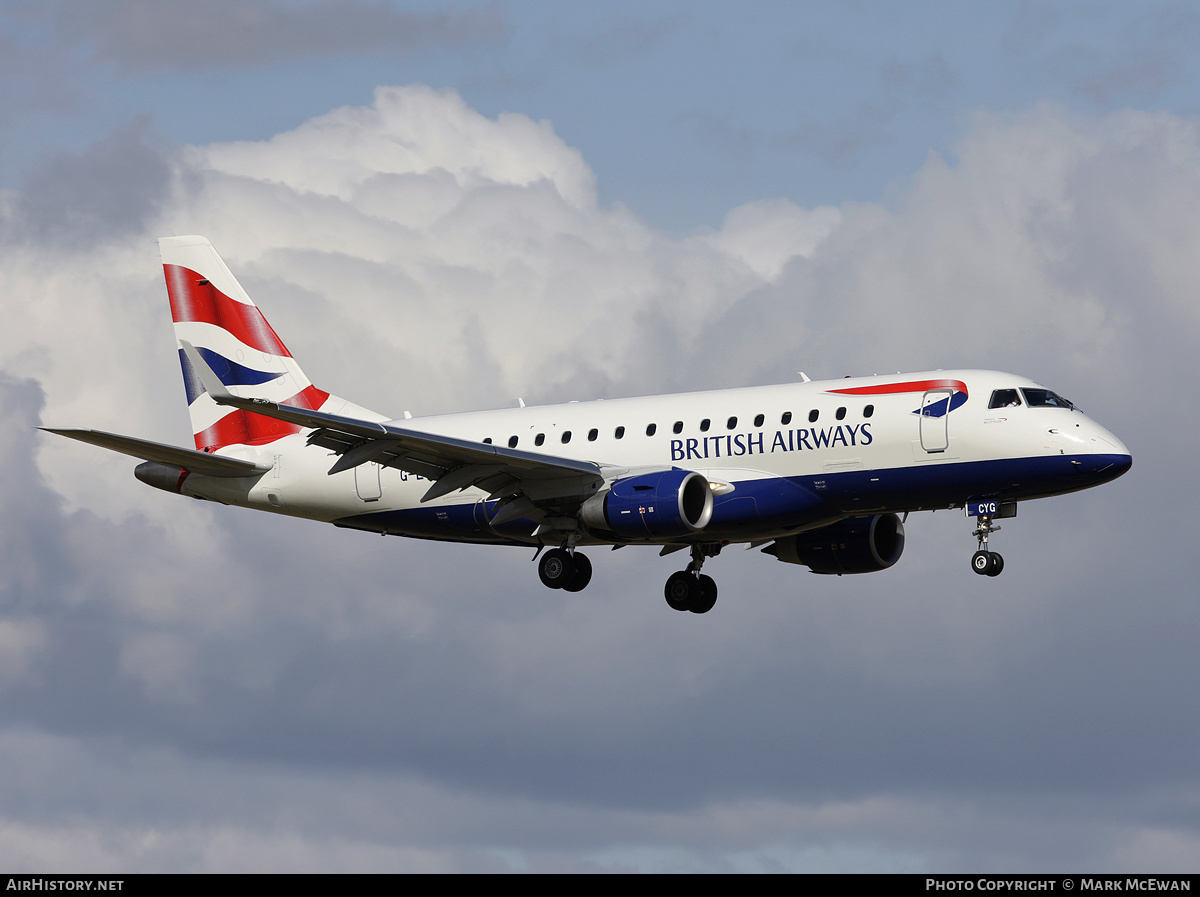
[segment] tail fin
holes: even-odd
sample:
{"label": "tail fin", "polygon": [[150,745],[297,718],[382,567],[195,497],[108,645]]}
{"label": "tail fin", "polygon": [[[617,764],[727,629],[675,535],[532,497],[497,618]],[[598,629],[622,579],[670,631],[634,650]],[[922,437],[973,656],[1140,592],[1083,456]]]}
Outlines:
{"label": "tail fin", "polygon": [[[200,236],[162,237],[159,242],[177,341],[190,342],[231,392],[242,397],[255,397],[312,410],[321,410],[332,397],[314,386],[206,238]],[[179,353],[196,447],[206,453],[231,444],[265,444],[300,431],[301,427],[217,404],[209,396],[181,347]]]}

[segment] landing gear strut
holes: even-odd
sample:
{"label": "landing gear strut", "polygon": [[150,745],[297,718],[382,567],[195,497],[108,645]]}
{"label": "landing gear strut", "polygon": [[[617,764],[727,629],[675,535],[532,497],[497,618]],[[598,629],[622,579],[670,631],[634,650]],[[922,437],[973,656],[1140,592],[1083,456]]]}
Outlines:
{"label": "landing gear strut", "polygon": [[718,591],[715,581],[709,576],[701,574],[700,570],[706,558],[716,556],[723,546],[719,543],[696,544],[691,545],[692,560],[685,570],[676,572],[668,578],[664,592],[667,603],[672,609],[700,614],[707,613],[715,605]]}
{"label": "landing gear strut", "polygon": [[977,539],[978,549],[971,558],[971,567],[978,575],[997,576],[1002,572],[1004,565],[1003,557],[999,553],[990,551],[987,547],[990,534],[1000,530],[1000,526],[993,524],[994,515],[984,514],[977,517],[977,527],[973,533]]}

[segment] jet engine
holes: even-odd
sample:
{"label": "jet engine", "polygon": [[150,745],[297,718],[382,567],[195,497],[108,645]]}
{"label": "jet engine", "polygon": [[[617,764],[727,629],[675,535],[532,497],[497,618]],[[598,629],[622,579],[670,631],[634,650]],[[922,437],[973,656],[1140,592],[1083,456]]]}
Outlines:
{"label": "jet engine", "polygon": [[713,497],[707,479],[699,473],[677,469],[672,469],[615,480],[609,488],[590,497],[581,507],[581,518],[588,528],[615,533],[625,538],[668,538],[687,535],[701,530],[710,522],[713,511]]}
{"label": "jet engine", "polygon": [[187,476],[182,468],[175,465],[171,465],[150,461],[146,461],[136,466],[134,473],[135,477],[142,482],[155,488],[174,493],[180,493],[183,482]]}
{"label": "jet engine", "polygon": [[898,561],[903,551],[905,538],[903,524],[896,514],[884,514],[868,517],[852,518],[815,530],[779,539],[762,550],[785,562],[809,566],[813,572],[827,574],[849,574],[874,572],[891,567]]}

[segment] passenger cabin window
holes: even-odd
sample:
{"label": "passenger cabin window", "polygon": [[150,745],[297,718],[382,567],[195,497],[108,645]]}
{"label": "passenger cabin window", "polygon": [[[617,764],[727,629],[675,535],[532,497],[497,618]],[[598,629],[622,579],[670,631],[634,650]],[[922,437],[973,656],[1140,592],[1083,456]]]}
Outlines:
{"label": "passenger cabin window", "polygon": [[625,426],[619,426],[615,428],[614,435],[614,439],[622,439],[625,434]]}
{"label": "passenger cabin window", "polygon": [[572,432],[568,430],[569,431],[564,431],[561,438],[561,443],[565,444],[570,442],[572,436]]}
{"label": "passenger cabin window", "polygon": [[1074,405],[1068,400],[1047,389],[1023,388],[1021,390],[1029,407],[1058,407],[1070,409],[1074,409]]}
{"label": "passenger cabin window", "polygon": [[545,433],[539,433],[535,438],[535,445],[540,446],[544,444],[545,438]]}
{"label": "passenger cabin window", "polygon": [[846,415],[846,407],[839,407],[836,411],[836,419],[840,421],[845,419]]}
{"label": "passenger cabin window", "polygon": [[598,429],[594,428],[589,430],[588,435],[588,441],[593,442],[597,440],[598,436]]}
{"label": "passenger cabin window", "polygon": [[656,423],[649,423],[646,428],[646,433],[647,437],[655,435],[656,431]]}
{"label": "passenger cabin window", "polygon": [[701,432],[706,432],[709,430],[711,421],[708,419],[703,419],[700,424],[699,428]]}
{"label": "passenger cabin window", "polygon": [[874,405],[866,405],[863,410],[863,417],[868,418],[872,417],[874,412]]}
{"label": "passenger cabin window", "polygon": [[994,409],[1021,406],[1021,401],[1017,389],[998,389],[993,391],[988,405],[989,409]]}
{"label": "passenger cabin window", "polygon": [[792,417],[792,413],[789,411],[782,413],[781,420],[781,425],[787,425],[791,423]]}
{"label": "passenger cabin window", "polygon": [[764,425],[765,419],[764,414],[759,413],[754,419],[754,427],[760,427]]}
{"label": "passenger cabin window", "polygon": [[515,448],[518,443],[518,436],[514,435],[509,438],[508,443],[509,448]]}
{"label": "passenger cabin window", "polygon": [[727,421],[727,429],[732,430],[736,428],[738,419],[736,416],[731,416]]}
{"label": "passenger cabin window", "polygon": [[810,411],[808,418],[809,422],[816,422],[819,417],[819,410],[815,409]]}
{"label": "passenger cabin window", "polygon": [[493,441],[491,437],[483,438],[483,442],[486,444],[492,444],[492,440]]}
{"label": "passenger cabin window", "polygon": [[676,421],[673,426],[673,432],[676,434],[681,434],[683,427],[683,421]]}

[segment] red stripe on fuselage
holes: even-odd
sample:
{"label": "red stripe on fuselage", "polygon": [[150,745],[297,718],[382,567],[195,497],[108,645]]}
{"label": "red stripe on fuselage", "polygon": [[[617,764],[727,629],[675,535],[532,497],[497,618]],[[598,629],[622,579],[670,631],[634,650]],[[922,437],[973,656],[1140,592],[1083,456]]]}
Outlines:
{"label": "red stripe on fuselage", "polygon": [[[209,427],[194,435],[196,448],[203,451],[211,451],[232,444],[250,444],[257,445],[268,444],[289,435],[300,432],[303,428],[297,425],[241,410],[233,410]],[[299,393],[280,403],[310,410],[319,410],[329,397],[328,393],[311,385]]]}
{"label": "red stripe on fuselage", "polygon": [[890,384],[842,389],[826,390],[830,393],[860,396],[903,394],[903,393],[924,392],[929,390],[950,388],[964,393],[968,393],[966,384],[958,380],[944,379],[912,381]]}
{"label": "red stripe on fuselage", "polygon": [[164,264],[165,278],[174,322],[200,322],[212,324],[228,331],[242,342],[266,354],[291,357],[290,353],[257,308],[232,299],[217,289],[199,274],[183,266]]}

